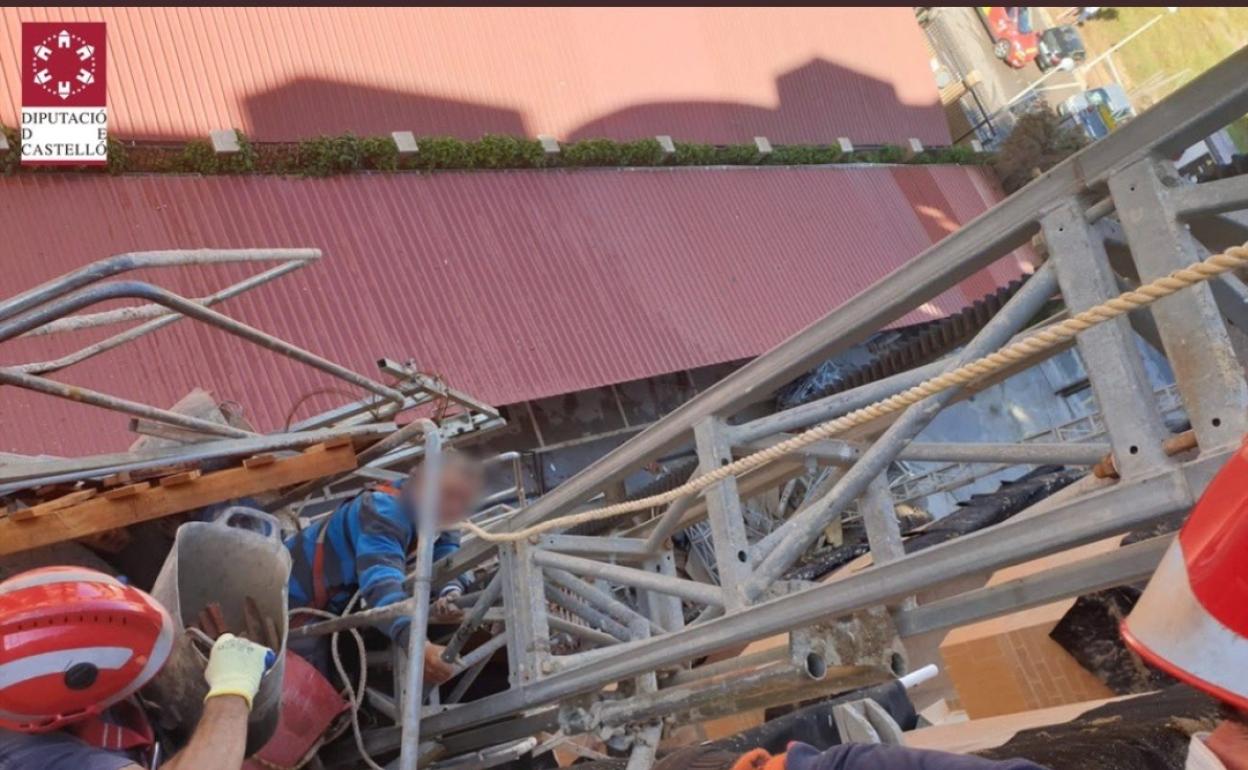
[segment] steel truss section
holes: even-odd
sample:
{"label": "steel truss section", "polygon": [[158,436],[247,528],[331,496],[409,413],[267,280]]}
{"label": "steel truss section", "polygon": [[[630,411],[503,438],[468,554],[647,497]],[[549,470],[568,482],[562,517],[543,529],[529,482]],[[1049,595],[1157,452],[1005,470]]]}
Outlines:
{"label": "steel truss section", "polygon": [[[575,708],[598,719],[561,720],[564,732],[594,729],[618,746],[632,742],[637,767],[653,757],[654,724],[686,690],[709,702],[729,690],[733,704],[763,704],[778,691],[806,694],[811,673],[792,661],[746,659],[690,669],[691,661],[777,634],[818,637],[820,625],[864,611],[885,612],[900,638],[988,617],[1148,575],[1166,543],[1152,540],[1006,584],[962,592],[933,602],[913,601],[929,589],[1137,529],[1190,507],[1248,428],[1248,387],[1216,303],[1225,291],[1198,284],[1145,310],[1156,324],[1122,320],[1094,327],[1075,340],[1087,368],[1107,438],[1100,443],[923,444],[911,440],[958,393],[949,390],[884,419],[674,502],[641,524],[627,517],[604,536],[546,534],[500,547],[470,537],[461,552],[437,565],[435,581],[498,558],[501,572],[486,592],[490,604],[501,597],[513,675],[511,689],[471,702],[431,708],[420,726],[428,738],[461,753],[555,726],[558,709]],[[1191,233],[1205,219],[1248,207],[1248,187],[1236,180],[1186,186],[1162,161],[1248,111],[1247,48],[1201,76],[1160,104],[1061,164],[826,316],[693,399],[498,526],[512,531],[581,510],[653,460],[682,446],[695,448],[701,474],[804,428],[901,392],[965,360],[992,352],[1026,327],[1043,304],[1060,295],[1073,313],[1117,295],[1125,281],[1153,279],[1201,258],[1202,248]],[[1044,236],[1051,258],[961,353],[773,416],[743,420],[740,413],[801,373],[851,346],[1039,234]],[[1111,452],[1121,477],[1054,500],[1043,514],[1020,517],[913,554],[901,549],[885,472],[897,459],[1028,464],[1055,461],[1084,466]],[[825,585],[794,586],[781,578],[842,509],[854,503],[868,520],[874,565]],[[1175,391],[1192,420],[1198,447],[1172,458],[1161,443],[1170,438],[1135,348],[1133,328],[1150,329],[1176,374]],[[828,469],[790,520],[759,542],[749,543],[743,515],[745,502],[805,472],[807,462]],[[717,585],[677,575],[670,536],[707,518],[713,532]],[[569,624],[597,634],[602,646],[567,655],[552,654],[548,637],[556,624],[545,603],[547,585],[568,595],[559,605],[578,609]],[[864,644],[818,678],[824,691],[858,686],[855,667],[879,658],[880,645]],[[1120,218],[1130,271],[1109,259],[1098,219]],[[456,637],[457,645],[490,614],[478,606]],[[395,742],[378,735],[371,746],[394,748]],[[1017,365],[1010,373],[1040,363],[1038,358]],[[1226,276],[1227,287],[1244,286],[1235,276]]]}

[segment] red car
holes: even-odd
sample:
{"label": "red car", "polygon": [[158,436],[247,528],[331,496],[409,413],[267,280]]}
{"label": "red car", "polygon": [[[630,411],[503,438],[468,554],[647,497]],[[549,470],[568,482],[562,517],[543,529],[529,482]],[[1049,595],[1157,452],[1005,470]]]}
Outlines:
{"label": "red car", "polygon": [[995,56],[1015,68],[1021,68],[1034,60],[1039,52],[1039,36],[1032,26],[1030,7],[1005,7],[995,6],[978,8],[983,20],[994,43],[993,52]]}

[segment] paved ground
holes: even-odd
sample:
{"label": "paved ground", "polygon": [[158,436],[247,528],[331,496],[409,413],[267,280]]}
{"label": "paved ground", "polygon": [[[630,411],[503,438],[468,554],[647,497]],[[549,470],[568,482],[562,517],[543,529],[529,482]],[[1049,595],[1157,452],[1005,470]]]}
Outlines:
{"label": "paved ground", "polygon": [[[976,9],[972,7],[941,7],[933,9],[926,30],[940,63],[957,79],[973,71],[979,74],[980,82],[974,90],[982,109],[990,115],[997,113],[1044,75],[1036,65],[1030,64],[1021,69],[1015,69],[996,58],[992,52],[992,43]],[[1062,72],[1045,78],[1038,94],[1055,105],[1079,90],[1077,81],[1071,74]],[[1007,133],[1012,120],[1008,114],[1001,114],[992,120],[1000,135]],[[974,124],[981,119],[974,99],[966,98],[968,117]],[[1039,12],[1036,26],[1043,29],[1051,24],[1045,13]],[[988,140],[990,136],[985,132],[980,139]]]}

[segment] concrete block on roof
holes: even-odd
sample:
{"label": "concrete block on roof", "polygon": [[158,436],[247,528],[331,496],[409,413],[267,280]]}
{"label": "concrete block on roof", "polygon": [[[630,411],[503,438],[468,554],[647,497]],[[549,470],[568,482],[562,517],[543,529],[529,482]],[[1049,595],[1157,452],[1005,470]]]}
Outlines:
{"label": "concrete block on roof", "polygon": [[658,135],[654,138],[659,143],[664,159],[669,159],[674,156],[676,149],[672,137],[668,135]]}
{"label": "concrete block on roof", "polygon": [[561,148],[557,139],[551,135],[539,134],[537,138],[545,154],[549,156],[556,155],[561,152]]}
{"label": "concrete block on roof", "polygon": [[854,145],[848,137],[838,137],[837,142],[840,149],[843,153],[850,153],[854,152]]}
{"label": "concrete block on roof", "polygon": [[212,147],[215,153],[220,154],[234,154],[241,151],[241,145],[237,130],[232,129],[218,129],[210,132],[210,139]]}
{"label": "concrete block on roof", "polygon": [[774,151],[771,143],[767,137],[758,136],[753,139],[757,149],[760,155],[769,155]]}
{"label": "concrete block on roof", "polygon": [[982,143],[977,139],[973,139],[970,141],[970,145],[973,151],[977,153],[982,153],[984,150]]}
{"label": "concrete block on roof", "polygon": [[10,150],[10,146],[7,139],[7,135],[2,131],[0,131],[0,154],[5,154]]}
{"label": "concrete block on roof", "polygon": [[391,135],[400,156],[410,156],[419,154],[419,149],[417,141],[412,131],[394,131]]}
{"label": "concrete block on roof", "polygon": [[918,154],[922,153],[924,149],[922,142],[918,138],[910,137],[903,148],[908,159],[913,157]]}

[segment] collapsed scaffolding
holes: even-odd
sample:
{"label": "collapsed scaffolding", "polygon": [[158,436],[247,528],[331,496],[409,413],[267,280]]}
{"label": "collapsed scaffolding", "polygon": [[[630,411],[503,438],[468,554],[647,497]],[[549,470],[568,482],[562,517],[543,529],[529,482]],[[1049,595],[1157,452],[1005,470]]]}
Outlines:
{"label": "collapsed scaffolding", "polygon": [[[1248,240],[1248,224],[1230,213],[1248,207],[1248,176],[1188,185],[1166,159],[1248,111],[1248,51],[1241,51],[1107,138],[1079,153],[799,334],[731,375],[532,504],[505,509],[457,554],[434,566],[423,549],[412,574],[413,597],[405,603],[306,626],[291,634],[329,634],[410,612],[417,646],[428,621],[428,585],[478,566],[495,570],[446,645],[459,677],[444,698],[396,653],[394,693],[377,698],[394,723],[358,735],[363,754],[399,754],[403,770],[435,760],[497,764],[535,749],[534,736],[591,733],[630,752],[629,770],[651,765],[665,726],[829,695],[904,676],[908,669],[905,639],[1150,576],[1171,538],[1161,536],[1002,584],[919,602],[932,588],[1141,528],[1188,508],[1248,430],[1248,386],[1228,328],[1248,329],[1248,290],[1231,263],[1139,311],[1103,319],[996,369],[839,425],[836,433],[794,442],[795,435],[899,395],[1010,345]],[[379,383],[209,309],[211,305],[318,258],[314,250],[156,252],[107,260],[0,303],[0,342],[22,335],[142,319],[142,325],[58,360],[0,368],[0,382],[117,411],[195,442],[148,456],[19,461],[0,466],[0,494],[34,502],[9,513],[1,553],[119,527],[99,511],[155,489],[141,474],[183,463],[223,463],[171,487],[200,484],[215,474],[269,467],[248,459],[289,450],[344,459],[267,481],[268,508],[333,504],[427,455],[433,468],[440,443],[501,426],[498,411],[406,365],[381,362],[394,383]],[[57,382],[44,376],[185,317],[206,323],[329,374],[372,395],[267,436]],[[1049,259],[961,349],[939,360],[763,417],[738,418],[744,409],[1040,234]],[[906,553],[886,473],[896,459],[965,463],[1098,465],[1109,455],[1112,471],[1034,514],[915,553]],[[1105,440],[962,444],[912,441],[942,409],[1073,345],[1084,362],[1104,425]],[[852,503],[865,523],[873,567],[820,585],[785,580],[785,575]],[[191,300],[139,281],[90,285],[138,267],[264,260],[284,263],[206,298]],[[660,509],[651,501],[606,505],[620,482],[663,454],[693,444],[700,483],[676,491]],[[811,462],[826,471],[794,514],[764,537],[749,538],[744,503],[805,474]],[[1176,377],[1174,392],[1188,415],[1191,433],[1176,443],[1135,347],[1137,332],[1165,353]],[[703,579],[681,575],[672,537],[705,521],[716,568]],[[494,655],[505,651],[510,678],[507,690],[463,703],[465,693]],[[779,650],[695,666],[703,657],[777,634],[788,634]],[[453,416],[398,427],[391,418],[441,400],[459,404]],[[151,305],[83,316],[73,314],[99,301],[141,297]],[[604,535],[567,534],[569,525],[597,517],[614,523]],[[1066,314],[1036,321],[1043,308],[1060,295]],[[560,632],[577,637],[579,649],[564,651],[551,641]],[[32,535],[34,522],[70,522],[43,536]]]}
{"label": "collapsed scaffolding", "polygon": [[[1001,445],[926,445],[910,441],[944,406],[1069,346],[1060,344],[966,389],[947,391],[852,432],[853,452],[819,443],[739,477],[728,476],[608,535],[592,537],[547,533],[497,545],[478,538],[437,568],[440,578],[498,556],[501,571],[460,628],[465,636],[501,601],[511,670],[511,688],[474,702],[429,710],[421,730],[453,754],[543,731],[626,733],[635,741],[631,766],[646,767],[659,735],[651,719],[673,718],[707,700],[740,708],[810,697],[810,682],[760,683],[769,663],[743,658],[697,678],[686,666],[699,657],[776,634],[790,633],[787,676],[809,674],[810,626],[886,606],[896,638],[958,625],[1149,576],[1169,538],[1156,538],[998,586],[967,591],[923,605],[910,597],[959,577],[985,573],[1149,525],[1188,508],[1248,429],[1248,388],[1226,324],[1246,329],[1246,285],[1232,272],[1152,304],[1146,317],[1118,317],[1079,334],[1076,340],[1106,427],[1107,446],[1057,442]],[[1248,207],[1248,179],[1241,177],[1197,185],[1184,184],[1166,160],[1248,111],[1247,52],[1241,51],[1131,123],[1052,170],[845,305],[688,403],[496,528],[500,532],[517,531],[596,507],[595,499],[655,458],[693,441],[703,474],[804,429],[880,401],[1002,346],[1026,329],[1045,302],[1060,293],[1070,314],[1078,313],[1248,239],[1248,227],[1228,213]],[[958,355],[766,417],[734,423],[735,414],[1040,233],[1050,261]],[[892,460],[907,455],[933,461],[1095,464],[1101,449],[1109,449],[1116,477],[1055,502],[1041,515],[1013,520],[915,554],[905,554],[881,474]],[[856,497],[867,527],[874,567],[824,585],[796,587],[777,579]],[[543,581],[574,588],[590,607],[626,625],[632,638],[569,656],[551,654]],[[741,503],[802,473],[805,455],[838,467],[833,479],[798,513],[761,543],[747,541]],[[1133,343],[1133,323],[1168,356],[1194,442],[1172,442]],[[712,531],[719,585],[676,577],[669,536],[705,519]],[[818,687],[823,693],[860,686],[860,666],[889,677],[895,637],[881,633],[876,644],[858,644],[850,656],[832,660]],[[621,592],[603,597],[603,584]],[[682,604],[696,610],[687,622]]]}

